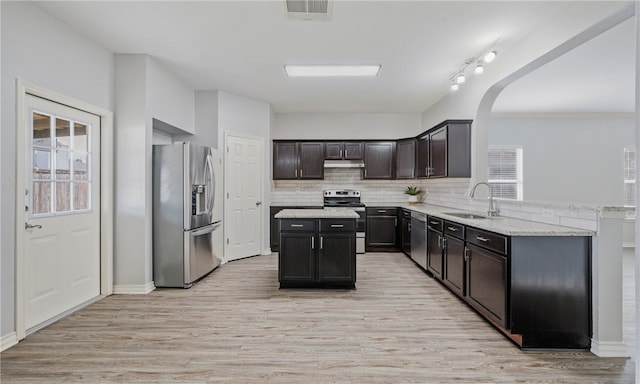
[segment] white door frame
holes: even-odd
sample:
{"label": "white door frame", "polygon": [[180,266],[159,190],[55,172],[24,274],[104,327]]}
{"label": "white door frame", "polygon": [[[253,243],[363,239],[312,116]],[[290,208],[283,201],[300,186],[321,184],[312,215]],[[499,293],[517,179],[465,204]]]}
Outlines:
{"label": "white door frame", "polygon": [[[227,195],[228,191],[227,187],[226,178],[230,171],[228,168],[230,163],[227,161],[228,145],[228,136],[255,140],[259,141],[262,148],[262,154],[263,160],[265,155],[264,138],[260,136],[230,132],[225,131],[224,134],[224,173],[225,177],[224,188],[224,201],[227,202]],[[260,226],[259,230],[260,234],[260,254],[263,254],[264,244],[264,230],[265,226],[264,219],[265,216],[264,211],[265,198],[264,200],[264,183],[265,173],[263,166],[260,172],[260,179],[259,183],[260,187],[259,197],[260,195],[262,200],[262,204],[260,211]],[[228,262],[226,254],[227,240],[227,235],[225,232],[224,237],[224,263]],[[226,232],[229,227],[229,223],[226,223],[227,219],[227,210],[225,207],[224,212],[224,231]]]}
{"label": "white door frame", "polygon": [[26,205],[24,189],[26,184],[25,175],[25,163],[27,136],[29,132],[27,116],[28,114],[26,96],[29,94],[85,111],[99,116],[101,123],[101,166],[100,231],[100,295],[105,296],[112,294],[113,290],[113,155],[113,112],[87,103],[43,88],[18,79],[16,85],[16,200],[15,223],[16,235],[15,272],[15,325],[17,340],[23,340],[26,336],[25,321],[25,290],[24,239],[24,206]]}

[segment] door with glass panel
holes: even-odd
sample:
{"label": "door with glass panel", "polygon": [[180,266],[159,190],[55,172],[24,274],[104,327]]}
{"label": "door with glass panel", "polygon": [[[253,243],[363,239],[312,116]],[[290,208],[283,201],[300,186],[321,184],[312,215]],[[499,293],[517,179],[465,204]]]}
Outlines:
{"label": "door with glass panel", "polygon": [[27,331],[72,309],[100,295],[100,152],[100,120],[98,116],[37,97],[28,95],[28,126],[24,221],[24,251],[24,275],[25,327]]}

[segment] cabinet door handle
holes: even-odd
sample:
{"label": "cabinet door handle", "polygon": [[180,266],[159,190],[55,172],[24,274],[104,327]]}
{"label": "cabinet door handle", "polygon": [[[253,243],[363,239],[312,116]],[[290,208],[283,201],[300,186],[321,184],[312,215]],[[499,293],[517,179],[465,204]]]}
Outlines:
{"label": "cabinet door handle", "polygon": [[345,226],[342,224],[331,224],[331,228],[342,228]]}
{"label": "cabinet door handle", "polygon": [[303,171],[301,168],[300,170],[300,177],[301,179],[303,175]]}
{"label": "cabinet door handle", "polygon": [[305,225],[301,224],[292,224],[289,226],[294,227],[302,227]]}
{"label": "cabinet door handle", "polygon": [[482,237],[478,236],[476,236],[476,239],[483,242],[488,242],[491,241],[487,238]]}
{"label": "cabinet door handle", "polygon": [[386,210],[379,210],[376,212],[381,213],[386,213]]}
{"label": "cabinet door handle", "polygon": [[429,221],[430,224],[434,225],[438,225],[440,223],[437,221]]}
{"label": "cabinet door handle", "polygon": [[320,250],[324,249],[323,248],[323,238],[324,237],[320,236]]}
{"label": "cabinet door handle", "polygon": [[297,170],[296,168],[294,175],[297,179],[298,176],[297,174]]}
{"label": "cabinet door handle", "polygon": [[442,237],[442,244],[441,248],[444,249],[446,249],[446,238],[444,237]]}
{"label": "cabinet door handle", "polygon": [[347,158],[348,156],[348,150],[345,149],[344,157]]}
{"label": "cabinet door handle", "polygon": [[314,241],[315,237],[312,237],[311,240],[312,240],[311,245],[311,249],[315,249],[315,246]]}
{"label": "cabinet door handle", "polygon": [[448,226],[447,229],[453,232],[457,232],[458,230],[458,229],[454,227]]}
{"label": "cabinet door handle", "polygon": [[470,251],[466,246],[464,249],[464,259],[465,261],[469,261],[471,257],[470,252]]}
{"label": "cabinet door handle", "polygon": [[339,150],[339,155],[342,159],[343,155],[343,150]]}
{"label": "cabinet door handle", "polygon": [[408,225],[408,230],[410,233],[411,229],[411,222],[409,222]]}

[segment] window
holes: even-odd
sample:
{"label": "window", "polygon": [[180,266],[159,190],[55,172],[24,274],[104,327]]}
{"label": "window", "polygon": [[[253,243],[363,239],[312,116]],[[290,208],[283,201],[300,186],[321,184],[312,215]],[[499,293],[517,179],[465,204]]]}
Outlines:
{"label": "window", "polygon": [[31,147],[32,159],[31,186],[31,215],[35,216],[65,214],[90,211],[90,190],[91,176],[89,170],[89,166],[91,158],[90,145],[90,125],[43,112],[32,111],[32,143]]}
{"label": "window", "polygon": [[624,207],[635,207],[635,189],[636,175],[635,171],[636,167],[636,159],[634,150],[624,149]]}
{"label": "window", "polygon": [[488,152],[488,181],[492,188],[493,197],[504,199],[519,200],[523,200],[523,149],[520,147],[504,147],[490,146]]}

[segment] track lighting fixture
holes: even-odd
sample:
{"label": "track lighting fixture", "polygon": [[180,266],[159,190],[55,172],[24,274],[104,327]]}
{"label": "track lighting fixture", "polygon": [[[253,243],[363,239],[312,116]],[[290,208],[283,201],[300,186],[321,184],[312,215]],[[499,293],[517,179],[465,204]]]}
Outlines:
{"label": "track lighting fixture", "polygon": [[465,60],[464,65],[451,75],[449,79],[451,82],[451,88],[454,92],[459,89],[459,85],[465,83],[466,79],[465,72],[470,65],[475,64],[473,73],[478,75],[483,73],[485,64],[493,62],[497,56],[497,51],[495,47],[498,41],[497,40],[476,55]]}
{"label": "track lighting fixture", "polygon": [[495,50],[491,50],[485,54],[483,58],[484,62],[489,63],[493,62],[495,59],[497,55],[497,53]]}

